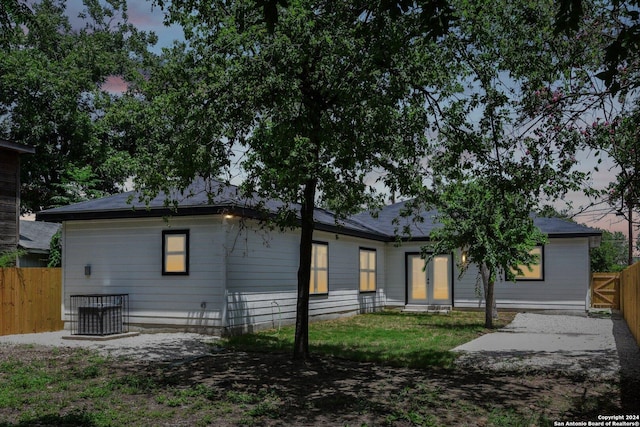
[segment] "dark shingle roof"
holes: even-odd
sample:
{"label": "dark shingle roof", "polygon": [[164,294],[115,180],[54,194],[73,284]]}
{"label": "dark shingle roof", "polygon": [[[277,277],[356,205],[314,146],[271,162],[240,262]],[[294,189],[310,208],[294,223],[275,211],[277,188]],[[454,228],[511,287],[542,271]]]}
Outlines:
{"label": "dark shingle roof", "polygon": [[20,220],[20,236],[18,246],[29,251],[48,252],[50,248],[50,243],[53,236],[60,228],[60,224],[40,221],[34,221]]}
{"label": "dark shingle roof", "polygon": [[355,215],[353,219],[368,227],[374,228],[379,232],[388,236],[404,235],[404,228],[409,228],[411,238],[415,240],[423,240],[429,237],[432,230],[440,225],[435,219],[437,211],[433,210],[422,211],[419,215],[401,216],[403,211],[407,208],[407,201],[405,201],[386,206],[374,215],[369,212],[365,212]]}
{"label": "dark shingle roof", "polygon": [[[440,226],[436,218],[437,210],[424,210],[417,216],[401,217],[401,213],[406,209],[408,201],[404,201],[384,207],[375,217],[368,212],[364,212],[353,217],[356,220],[366,226],[373,227],[378,231],[389,236],[393,236],[399,232],[401,236],[404,227],[408,226],[411,238],[415,240],[427,240],[432,230]],[[602,231],[560,218],[542,217],[532,214],[535,226],[550,237],[577,237],[600,236]]]}
{"label": "dark shingle roof", "polygon": [[552,237],[563,237],[586,236],[601,236],[602,232],[596,229],[561,218],[547,217],[539,217],[534,215],[534,224],[544,233]]}
{"label": "dark shingle roof", "polygon": [[[260,206],[268,212],[275,213],[285,205],[281,201],[262,199],[254,196],[246,197],[241,194],[238,187],[211,180],[197,179],[184,193],[173,193],[170,199],[178,202],[177,211],[172,211],[165,203],[167,198],[163,192],[146,204],[139,200],[138,193],[129,192],[62,207],[46,210],[37,214],[38,220],[59,221],[69,220],[153,217],[168,215],[187,215],[227,213],[259,218],[261,214],[257,207]],[[437,212],[433,210],[426,210],[417,216],[401,217],[401,212],[408,206],[406,201],[384,207],[375,217],[368,212],[364,212],[344,220],[337,220],[333,213],[325,209],[315,208],[316,229],[366,237],[377,240],[390,241],[397,235],[408,237],[403,233],[404,227],[409,226],[411,240],[427,240],[432,230],[440,225],[435,219]],[[542,232],[554,237],[597,236],[601,235],[601,231],[558,218],[544,218],[534,217],[534,222]],[[294,210],[300,205],[291,205]]]}
{"label": "dark shingle roof", "polygon": [[[198,179],[183,192],[174,192],[168,199],[164,193],[160,193],[147,204],[140,200],[139,193],[133,191],[43,211],[37,214],[37,219],[51,221],[148,217],[171,215],[175,216],[226,213],[257,218],[262,216],[263,210],[274,214],[286,205],[281,201],[262,199],[254,196],[245,197],[237,186],[225,184],[215,180]],[[336,231],[346,234],[356,234],[379,240],[387,240],[385,236],[366,226],[350,219],[338,220],[332,212],[316,207],[314,215],[317,230]],[[166,203],[167,199],[177,202],[179,208],[172,210]],[[299,211],[299,205],[293,204],[290,207]]]}

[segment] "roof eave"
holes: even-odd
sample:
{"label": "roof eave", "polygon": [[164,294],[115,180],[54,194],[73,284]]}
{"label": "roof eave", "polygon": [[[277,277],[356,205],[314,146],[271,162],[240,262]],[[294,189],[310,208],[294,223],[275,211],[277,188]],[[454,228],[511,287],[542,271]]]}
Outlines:
{"label": "roof eave", "polygon": [[363,238],[382,242],[386,242],[390,241],[389,236],[384,235],[360,230],[352,229],[346,227],[339,224],[334,224],[334,225],[322,223],[315,223],[315,229],[319,231],[334,233],[347,236]]}
{"label": "roof eave", "polygon": [[155,208],[147,209],[143,208],[139,209],[132,208],[128,209],[106,210],[81,211],[77,212],[50,212],[44,211],[36,214],[36,220],[52,222],[93,220],[112,219],[123,219],[144,218],[174,216],[179,216],[217,214],[224,214],[230,211],[230,207],[218,206],[209,206],[207,207],[183,207],[175,210],[170,208]]}
{"label": "roof eave", "polygon": [[0,140],[0,148],[3,148],[20,153],[31,154],[35,154],[35,147],[30,146],[23,144],[2,140]]}
{"label": "roof eave", "polygon": [[586,238],[591,237],[598,237],[602,235],[602,233],[600,232],[594,231],[592,232],[585,232],[563,233],[546,233],[549,238],[573,238],[582,237]]}

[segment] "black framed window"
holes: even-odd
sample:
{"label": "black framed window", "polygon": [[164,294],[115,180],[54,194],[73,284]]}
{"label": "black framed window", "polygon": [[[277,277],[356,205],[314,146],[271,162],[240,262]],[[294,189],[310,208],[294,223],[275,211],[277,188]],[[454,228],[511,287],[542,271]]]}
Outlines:
{"label": "black framed window", "polygon": [[162,275],[189,275],[189,230],[164,230],[162,233]]}
{"label": "black framed window", "polygon": [[538,262],[531,264],[529,268],[525,265],[519,265],[518,267],[522,272],[522,274],[518,274],[517,269],[512,269],[512,271],[515,275],[515,279],[518,281],[544,281],[544,246],[535,246],[530,252],[531,255],[537,256]]}
{"label": "black framed window", "polygon": [[328,243],[320,242],[313,242],[312,247],[312,257],[310,279],[310,288],[309,290],[311,295],[318,294],[328,294]]}
{"label": "black framed window", "polygon": [[359,253],[359,286],[360,292],[376,292],[376,276],[377,270],[376,249],[360,248]]}

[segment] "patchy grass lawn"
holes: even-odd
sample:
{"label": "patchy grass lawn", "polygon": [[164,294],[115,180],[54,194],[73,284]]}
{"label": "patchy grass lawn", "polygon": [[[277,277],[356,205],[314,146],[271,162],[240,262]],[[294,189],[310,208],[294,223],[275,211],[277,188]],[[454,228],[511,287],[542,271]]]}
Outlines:
{"label": "patchy grass lawn", "polygon": [[[431,315],[405,315],[384,313],[312,325],[311,337],[314,359],[305,364],[292,363],[289,353],[292,331],[284,328],[228,341],[229,349],[214,348],[211,355],[197,359],[159,363],[109,358],[85,350],[65,348],[60,349],[32,346],[0,346],[0,426],[65,425],[103,426],[289,426],[441,426],[458,425],[481,426],[547,426],[556,421],[597,419],[597,415],[621,413],[618,385],[555,373],[500,374],[463,370],[452,365],[448,349],[486,332],[482,327],[482,313],[455,313],[451,316]],[[509,315],[499,321],[507,323]]]}
{"label": "patchy grass lawn", "polygon": [[[484,312],[468,311],[453,311],[448,314],[402,313],[395,311],[385,311],[329,321],[312,323],[309,328],[309,347],[312,354],[331,356],[362,362],[374,362],[392,366],[420,368],[435,367],[449,368],[456,357],[450,350],[479,336],[490,331],[484,328]],[[294,326],[287,326],[282,328],[228,338],[223,341],[224,345],[235,350],[281,352],[293,352]],[[504,327],[513,320],[515,313],[499,313],[495,323],[496,328]]]}

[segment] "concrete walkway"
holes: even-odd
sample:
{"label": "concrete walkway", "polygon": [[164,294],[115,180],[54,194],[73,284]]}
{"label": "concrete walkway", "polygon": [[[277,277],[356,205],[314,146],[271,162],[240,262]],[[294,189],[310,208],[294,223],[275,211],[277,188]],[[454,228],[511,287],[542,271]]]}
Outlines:
{"label": "concrete walkway", "polygon": [[585,316],[565,315],[554,315],[523,313],[518,313],[513,322],[497,332],[484,335],[472,341],[455,348],[454,351],[478,352],[556,352],[579,353],[604,352],[616,350],[616,343],[613,334],[613,318],[590,318]]}
{"label": "concrete walkway", "polygon": [[453,350],[462,354],[457,362],[461,367],[499,370],[504,371],[560,371],[568,374],[605,379],[640,378],[640,351],[624,321],[619,315],[600,318],[592,318],[583,316],[548,314],[518,313],[511,324],[497,332],[484,335]]}

